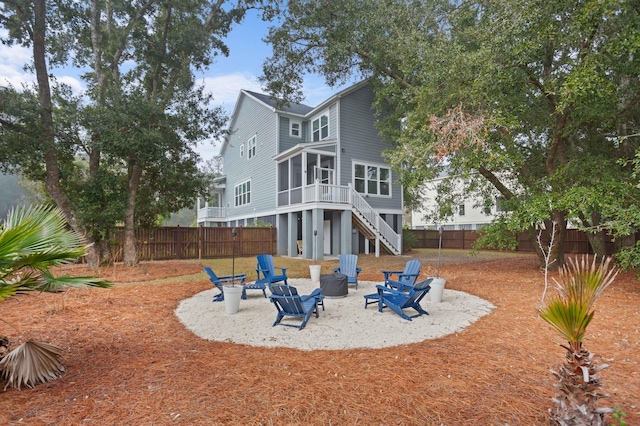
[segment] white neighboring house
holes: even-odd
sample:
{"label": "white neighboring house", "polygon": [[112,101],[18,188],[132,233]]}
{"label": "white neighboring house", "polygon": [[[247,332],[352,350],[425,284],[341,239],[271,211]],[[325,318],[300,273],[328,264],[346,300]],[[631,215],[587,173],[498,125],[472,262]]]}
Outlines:
{"label": "white neighboring house", "polygon": [[[477,230],[490,223],[498,212],[502,211],[500,207],[500,197],[496,198],[493,205],[489,208],[482,207],[480,201],[477,197],[463,197],[463,201],[454,210],[453,216],[441,222],[437,222],[425,216],[435,216],[434,213],[437,208],[437,191],[436,189],[446,176],[442,176],[428,182],[424,187],[422,191],[424,201],[421,209],[410,211],[410,229],[438,229],[441,225],[444,230]],[[465,183],[462,179],[458,179],[455,184],[457,190],[462,192]]]}

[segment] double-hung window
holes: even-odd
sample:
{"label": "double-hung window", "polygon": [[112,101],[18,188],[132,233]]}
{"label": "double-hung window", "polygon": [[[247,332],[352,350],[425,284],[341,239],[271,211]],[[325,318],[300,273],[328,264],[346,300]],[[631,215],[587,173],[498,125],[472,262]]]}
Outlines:
{"label": "double-hung window", "polygon": [[255,135],[249,139],[247,143],[248,156],[248,160],[256,156],[256,137]]}
{"label": "double-hung window", "polygon": [[391,196],[391,172],[389,168],[375,165],[367,164],[354,163],[354,176],[353,174],[354,187],[357,192],[368,195]]}
{"label": "double-hung window", "polygon": [[291,137],[300,138],[301,136],[301,122],[297,121],[290,120],[290,135]]}
{"label": "double-hung window", "polygon": [[241,158],[244,157],[245,149],[245,144],[243,143],[241,143],[239,147],[239,154]]}
{"label": "double-hung window", "polygon": [[234,203],[235,207],[250,204],[251,200],[251,179],[241,183],[235,186],[234,191],[234,195],[235,201]]}
{"label": "double-hung window", "polygon": [[312,138],[313,142],[322,140],[328,138],[329,134],[329,119],[328,114],[325,113],[320,116],[312,121]]}

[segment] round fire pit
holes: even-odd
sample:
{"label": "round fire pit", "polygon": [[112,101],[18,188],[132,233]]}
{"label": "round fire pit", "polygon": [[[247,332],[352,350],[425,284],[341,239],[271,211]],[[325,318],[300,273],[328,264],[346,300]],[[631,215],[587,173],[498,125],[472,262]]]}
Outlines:
{"label": "round fire pit", "polygon": [[325,274],[320,276],[320,286],[322,289],[322,293],[325,297],[330,298],[335,298],[346,297],[348,294],[348,276],[344,274],[335,273],[333,274]]}

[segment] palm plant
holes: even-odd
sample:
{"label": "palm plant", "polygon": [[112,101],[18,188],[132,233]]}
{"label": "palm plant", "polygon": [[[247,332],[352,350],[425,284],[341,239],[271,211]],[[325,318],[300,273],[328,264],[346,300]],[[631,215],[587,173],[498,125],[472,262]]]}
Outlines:
{"label": "palm plant", "polygon": [[566,350],[565,361],[557,371],[551,371],[557,380],[555,387],[558,392],[554,398],[555,410],[550,409],[550,419],[553,424],[564,425],[604,425],[604,413],[612,411],[608,408],[599,408],[597,405],[600,398],[607,397],[601,391],[602,383],[597,373],[609,365],[603,364],[598,366],[593,360],[593,356],[583,345],[584,336],[595,312],[593,306],[596,300],[613,281],[617,275],[617,271],[609,268],[610,258],[602,258],[598,265],[595,256],[591,264],[584,255],[580,261],[572,259],[559,271],[559,279],[556,283],[558,291],[539,312],[541,317],[563,335],[568,342],[567,346],[561,345]]}
{"label": "palm plant", "polygon": [[[6,220],[0,227],[0,301],[19,294],[31,291],[59,291],[70,286],[83,286],[110,287],[109,282],[93,277],[54,276],[48,268],[73,262],[85,254],[86,249],[80,236],[68,228],[61,212],[57,209],[44,206],[37,206],[28,208],[19,208],[10,212]],[[7,380],[7,385],[19,388],[23,384],[29,387],[57,378],[65,369],[57,360],[63,351],[54,346],[29,340],[10,352],[0,360],[0,376]],[[0,339],[9,342],[6,338]]]}

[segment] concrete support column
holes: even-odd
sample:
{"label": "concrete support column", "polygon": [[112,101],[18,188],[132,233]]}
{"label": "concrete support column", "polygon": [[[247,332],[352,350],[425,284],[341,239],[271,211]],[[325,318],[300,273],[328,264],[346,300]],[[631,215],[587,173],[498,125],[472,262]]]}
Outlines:
{"label": "concrete support column", "polygon": [[311,209],[312,220],[312,224],[313,252],[312,250],[314,260],[324,260],[324,234],[323,229],[324,213],[324,209]]}
{"label": "concrete support column", "polygon": [[288,254],[288,233],[287,214],[278,214],[276,219],[277,223],[277,255],[282,256]]}
{"label": "concrete support column", "polygon": [[313,259],[313,245],[314,239],[313,232],[312,213],[309,209],[302,212],[302,228],[303,250],[303,259]]}
{"label": "concrete support column", "polygon": [[297,238],[297,217],[296,213],[288,213],[287,217],[288,223],[287,221],[288,229],[288,238],[287,242],[288,254],[291,257],[298,257]]}
{"label": "concrete support column", "polygon": [[353,239],[352,226],[353,228],[352,219],[352,213],[349,209],[341,212],[340,217],[340,242],[341,250],[340,254],[355,254],[353,248],[352,243]]}
{"label": "concrete support column", "polygon": [[340,227],[341,211],[333,211],[331,214],[331,255],[337,255],[342,253],[341,238],[341,225]]}

